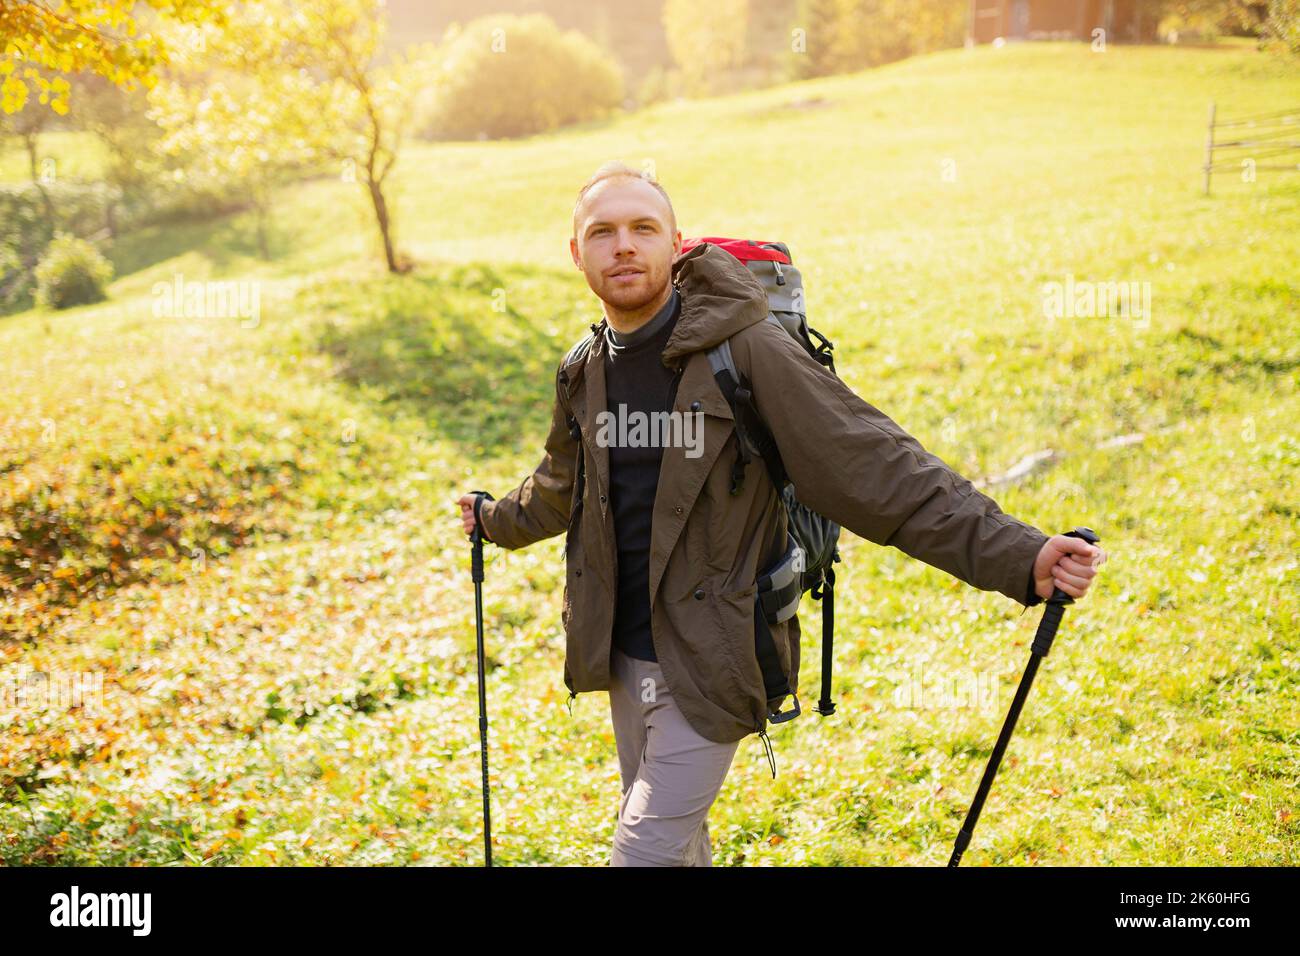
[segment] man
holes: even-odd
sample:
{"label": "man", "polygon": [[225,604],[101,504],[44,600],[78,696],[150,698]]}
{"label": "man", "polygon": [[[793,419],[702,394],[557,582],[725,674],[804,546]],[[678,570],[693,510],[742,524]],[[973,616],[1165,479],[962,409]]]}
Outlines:
{"label": "man", "polygon": [[[734,414],[714,379],[705,350],[727,339],[737,366],[752,384],[753,402],[775,441],[801,502],[864,538],[902,550],[981,589],[998,591],[1029,607],[1061,589],[1076,599],[1086,592],[1105,553],[1076,537],[1049,536],[1003,513],[998,506],[817,363],[768,316],[767,293],[742,263],[708,242],[685,255],[671,202],[661,185],[620,163],[602,166],[578,194],[571,257],[603,304],[604,318],[560,363],[545,455],[533,474],[500,501],[472,493],[458,498],[463,529],[512,550],[565,531],[567,572],[562,618],[566,633],[565,683],[572,694],[608,689],[623,788],[611,861],[613,865],[712,865],[706,818],[741,739],[764,728],[785,697],[769,701],[755,649],[755,581],[787,553],[786,512],[761,462],[752,463],[738,493],[731,494]],[[797,692],[799,635],[797,616],[770,627],[789,687]],[[655,413],[677,415],[676,442],[653,441],[652,429],[611,426],[611,415],[626,422],[652,420]]]}

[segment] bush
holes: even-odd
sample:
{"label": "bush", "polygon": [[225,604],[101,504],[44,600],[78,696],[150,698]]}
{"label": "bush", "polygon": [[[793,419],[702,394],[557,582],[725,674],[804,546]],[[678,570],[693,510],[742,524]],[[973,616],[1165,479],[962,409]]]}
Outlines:
{"label": "bush", "polygon": [[35,271],[37,284],[36,301],[38,306],[60,309],[101,301],[107,297],[104,290],[113,273],[112,266],[89,241],[68,235],[59,235],[49,245]]}
{"label": "bush", "polygon": [[1267,20],[1263,30],[1263,34],[1266,44],[1291,55],[1300,57],[1300,0],[1270,0]]}
{"label": "bush", "polygon": [[[62,180],[39,185],[33,182],[0,185],[0,315],[30,307],[35,284],[34,270],[56,232],[61,231],[76,235],[92,235],[105,230],[112,221],[114,207],[122,199],[120,189],[103,183],[90,184]],[[49,215],[50,205],[56,210],[54,220]]]}
{"label": "bush", "polygon": [[524,16],[495,16],[476,19],[459,31],[454,26],[443,40],[437,83],[422,124],[422,136],[433,139],[500,138],[529,135],[603,116],[623,102],[624,80],[616,62],[598,46],[577,31],[562,32],[550,18],[540,14]]}

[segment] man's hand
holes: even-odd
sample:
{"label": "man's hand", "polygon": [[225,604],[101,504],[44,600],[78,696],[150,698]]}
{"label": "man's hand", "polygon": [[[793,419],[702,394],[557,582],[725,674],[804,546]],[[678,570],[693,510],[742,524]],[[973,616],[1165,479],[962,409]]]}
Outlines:
{"label": "man's hand", "polygon": [[1045,543],[1036,558],[1033,569],[1035,592],[1045,600],[1051,597],[1055,587],[1059,587],[1063,592],[1075,599],[1081,598],[1090,586],[1099,566],[1109,557],[1104,550],[1079,538],[1065,535],[1055,535]]}
{"label": "man's hand", "polygon": [[461,513],[461,520],[464,532],[467,536],[472,534],[475,526],[474,501],[477,496],[472,493],[468,493],[461,496],[456,502],[460,505]]}

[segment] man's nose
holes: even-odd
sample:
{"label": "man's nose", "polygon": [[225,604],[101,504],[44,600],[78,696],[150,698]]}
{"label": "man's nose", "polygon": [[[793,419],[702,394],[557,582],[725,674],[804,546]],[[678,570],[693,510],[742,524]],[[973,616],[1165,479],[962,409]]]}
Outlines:
{"label": "man's nose", "polygon": [[617,235],[617,239],[615,251],[615,255],[625,256],[636,253],[636,247],[632,240],[633,235],[630,229],[619,228]]}

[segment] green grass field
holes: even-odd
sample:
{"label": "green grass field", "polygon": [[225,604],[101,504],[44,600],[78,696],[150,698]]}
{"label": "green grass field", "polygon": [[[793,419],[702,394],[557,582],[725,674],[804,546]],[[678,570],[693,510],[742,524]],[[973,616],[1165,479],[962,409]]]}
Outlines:
{"label": "green grass field", "polygon": [[[554,362],[600,313],[566,249],[577,186],[606,158],[655,162],[686,234],[784,239],[804,271],[811,322],[833,340],[842,377],[962,473],[979,480],[1046,448],[1060,453],[1056,466],[993,493],[1005,510],[1051,533],[1088,523],[1113,555],[1089,596],[1066,614],[966,856],[967,865],[1295,865],[1300,862],[1300,651],[1297,514],[1300,323],[1300,174],[1223,175],[1206,199],[1199,171],[1208,101],[1236,115],[1300,105],[1300,70],[1252,51],[1038,45],[942,53],[863,73],[707,101],[666,105],[616,121],[525,141],[408,147],[394,175],[399,242],[423,264],[406,277],[384,275],[359,187],[319,180],[286,192],[277,210],[273,260],[255,258],[251,220],[236,218],[126,236],[111,251],[118,275],[107,303],[57,314],[32,311],[0,320],[0,585],[0,677],[0,859],[9,864],[475,864],[482,859],[472,589],[454,497],[475,486],[505,494],[537,464],[548,418]],[[944,864],[1022,669],[1039,615],[901,555],[849,536],[838,591],[837,715],[815,716],[817,606],[805,598],[804,717],[774,729],[775,782],[757,736],[745,739],[710,819],[716,865]],[[501,864],[601,864],[607,860],[619,793],[606,695],[580,694],[569,714],[561,673],[561,538],[512,554],[489,549],[486,591],[495,855]],[[176,277],[257,282],[260,319],[156,316],[154,285]],[[1044,283],[1149,282],[1150,318],[1044,318]],[[87,673],[103,680],[98,706],[34,706],[58,679]]]}

